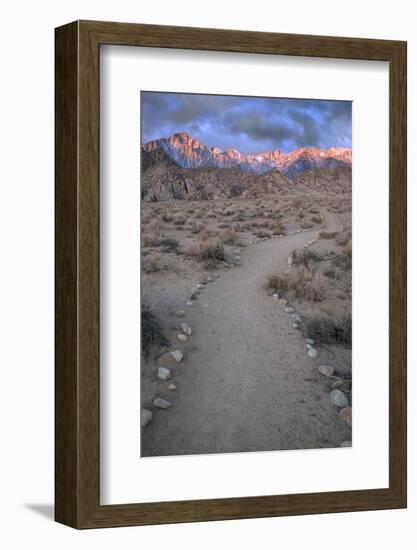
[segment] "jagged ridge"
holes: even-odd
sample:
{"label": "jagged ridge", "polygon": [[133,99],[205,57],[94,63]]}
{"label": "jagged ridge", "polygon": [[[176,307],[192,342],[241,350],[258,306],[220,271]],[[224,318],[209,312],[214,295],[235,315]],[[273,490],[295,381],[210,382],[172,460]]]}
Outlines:
{"label": "jagged ridge", "polygon": [[249,173],[260,175],[278,169],[283,176],[292,178],[309,169],[344,166],[350,167],[352,160],[352,152],[350,148],[337,147],[326,149],[320,149],[316,147],[303,147],[286,154],[277,149],[273,151],[269,151],[255,155],[244,155],[234,149],[222,150],[216,147],[208,147],[189,135],[185,132],[179,132],[167,138],[157,139],[142,145],[142,153],[148,153],[161,149],[167,157],[183,168],[234,168]]}

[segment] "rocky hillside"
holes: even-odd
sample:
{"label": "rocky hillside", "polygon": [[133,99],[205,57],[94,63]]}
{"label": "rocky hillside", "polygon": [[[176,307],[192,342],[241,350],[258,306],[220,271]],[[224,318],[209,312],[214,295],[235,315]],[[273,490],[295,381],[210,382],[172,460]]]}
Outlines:
{"label": "rocky hillside", "polygon": [[285,178],[292,178],[305,171],[314,168],[333,168],[341,166],[346,167],[351,166],[352,158],[351,148],[338,148],[320,149],[316,147],[305,147],[297,149],[289,153],[283,153],[278,149],[254,155],[244,155],[234,149],[222,150],[216,147],[208,147],[184,132],[180,132],[169,137],[151,141],[142,146],[142,154],[161,151],[178,166],[184,168],[205,168],[236,169],[251,174],[261,175],[278,169]]}
{"label": "rocky hillside", "polygon": [[295,177],[292,181],[295,187],[299,190],[304,190],[308,192],[318,192],[340,194],[350,194],[352,191],[352,171],[351,167],[344,166],[330,167],[324,168],[317,168],[304,171]]}
{"label": "rocky hillside", "polygon": [[246,172],[236,167],[226,168],[211,167],[201,168],[184,168],[178,165],[165,152],[162,148],[157,147],[152,150],[142,150],[141,196],[144,201],[195,200],[205,200],[236,197],[247,198],[255,198],[271,194],[285,193],[294,186],[283,177],[277,169],[273,169],[264,174],[260,175]]}

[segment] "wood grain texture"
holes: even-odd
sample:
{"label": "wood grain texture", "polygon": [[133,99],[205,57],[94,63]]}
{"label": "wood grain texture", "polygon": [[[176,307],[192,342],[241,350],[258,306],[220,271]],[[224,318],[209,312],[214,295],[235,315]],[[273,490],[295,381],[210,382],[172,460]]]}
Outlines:
{"label": "wood grain texture", "polygon": [[78,49],[77,45],[78,35],[77,23],[66,26],[65,31],[56,31],[55,74],[55,220],[55,516],[56,520],[69,525],[76,525],[78,521],[78,472],[77,449],[80,443],[78,436],[78,371],[77,359],[78,353],[77,324],[77,265],[78,217],[77,213],[78,159],[78,133],[77,122],[78,100]]}
{"label": "wood grain texture", "polygon": [[[397,508],[406,507],[406,46],[405,42],[193,28],[80,21],[56,29],[56,520],[76,528],[88,528],[215,520]],[[100,477],[100,434],[99,391],[100,387],[99,326],[100,311],[99,250],[99,169],[99,53],[101,44],[108,44],[315,57],[388,61],[390,65],[390,386],[390,404],[389,487],[385,489],[190,501],[101,506],[99,497]]]}

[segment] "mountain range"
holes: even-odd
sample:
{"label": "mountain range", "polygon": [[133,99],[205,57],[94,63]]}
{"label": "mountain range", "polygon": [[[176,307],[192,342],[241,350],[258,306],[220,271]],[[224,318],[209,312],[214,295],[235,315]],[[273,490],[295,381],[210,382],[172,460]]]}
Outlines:
{"label": "mountain range", "polygon": [[[208,165],[200,161],[198,154],[187,156],[186,167],[181,166],[177,156],[174,161],[171,154],[167,153],[165,147],[159,146],[157,141],[142,147],[141,162],[141,196],[144,201],[199,200],[207,200],[237,197],[242,198],[256,198],[268,195],[274,195],[290,193],[296,189],[300,191],[314,191],[336,193],[349,193],[351,189],[351,166],[346,164],[330,165],[323,167],[306,169],[291,179],[282,175],[276,165],[263,173],[259,174],[251,170],[244,170],[241,165],[224,163],[221,167]],[[181,159],[185,164],[185,153],[183,149]]]}
{"label": "mountain range", "polygon": [[288,153],[283,153],[278,149],[257,154],[244,155],[235,149],[222,150],[217,147],[208,147],[185,132],[179,132],[168,137],[154,140],[142,145],[142,156],[155,151],[160,150],[180,168],[207,168],[236,169],[249,174],[261,175],[274,170],[278,170],[282,176],[292,179],[306,170],[321,168],[350,167],[352,160],[352,150],[348,148],[337,147],[325,149],[314,147],[304,147],[296,149]]}

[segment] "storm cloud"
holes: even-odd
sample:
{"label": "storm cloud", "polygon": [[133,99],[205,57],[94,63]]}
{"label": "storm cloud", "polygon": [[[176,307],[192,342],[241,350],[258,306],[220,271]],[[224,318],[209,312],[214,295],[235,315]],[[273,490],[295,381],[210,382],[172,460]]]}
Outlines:
{"label": "storm cloud", "polygon": [[143,143],[179,132],[185,131],[208,146],[216,146],[223,149],[234,148],[245,154],[251,153],[256,154],[266,150],[281,149],[284,153],[303,146],[316,146],[322,148],[338,146],[351,147],[352,123],[352,102],[346,101],[249,97],[155,92],[141,92],[141,139]]}

